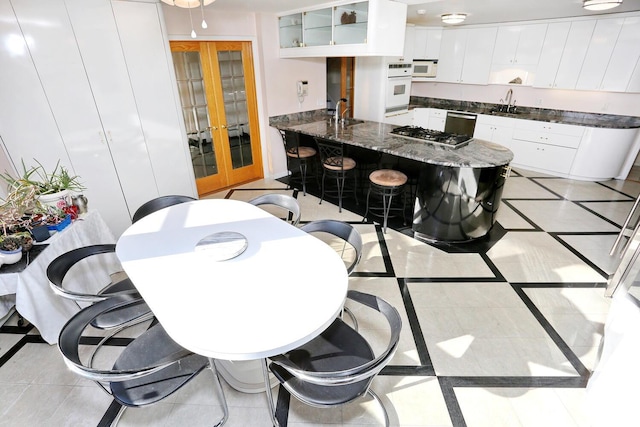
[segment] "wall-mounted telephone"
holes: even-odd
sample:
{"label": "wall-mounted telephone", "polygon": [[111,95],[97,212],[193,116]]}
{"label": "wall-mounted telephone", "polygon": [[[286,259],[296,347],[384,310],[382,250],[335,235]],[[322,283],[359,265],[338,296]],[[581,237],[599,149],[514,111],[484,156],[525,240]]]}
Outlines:
{"label": "wall-mounted telephone", "polygon": [[300,80],[302,81],[297,81],[297,96],[300,97],[304,97],[308,95],[308,81],[304,81]]}

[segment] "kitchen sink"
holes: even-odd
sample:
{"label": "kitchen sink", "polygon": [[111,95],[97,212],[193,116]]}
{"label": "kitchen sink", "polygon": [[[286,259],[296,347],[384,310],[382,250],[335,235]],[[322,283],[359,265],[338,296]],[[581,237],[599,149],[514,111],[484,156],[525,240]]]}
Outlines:
{"label": "kitchen sink", "polygon": [[[340,119],[337,124],[340,126],[345,127],[364,123],[364,120],[350,118],[346,118],[344,119]],[[333,118],[332,118],[328,120],[328,124],[334,125],[336,124]]]}

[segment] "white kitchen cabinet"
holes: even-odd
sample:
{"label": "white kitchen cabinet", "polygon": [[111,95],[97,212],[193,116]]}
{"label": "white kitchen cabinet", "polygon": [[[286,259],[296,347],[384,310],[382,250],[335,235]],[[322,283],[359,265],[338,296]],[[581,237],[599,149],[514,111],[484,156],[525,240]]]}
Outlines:
{"label": "white kitchen cabinet", "polygon": [[562,56],[567,37],[571,26],[571,22],[562,22],[558,23],[552,23],[548,25],[547,31],[544,40],[541,54],[533,84],[534,87],[549,88],[553,88],[555,84],[555,80]]}
{"label": "white kitchen cabinet", "polygon": [[438,109],[430,108],[428,112],[429,115],[428,120],[427,129],[435,130],[440,131],[444,131],[445,127],[446,120],[447,114],[447,110]]}
{"label": "white kitchen cabinet", "polygon": [[604,91],[631,92],[640,92],[640,86],[634,88],[632,84],[634,72],[639,61],[640,57],[640,17],[626,17],[607,66],[600,89]]}
{"label": "white kitchen cabinet", "polygon": [[46,94],[43,89],[36,69],[33,64],[27,43],[22,34],[19,23],[13,11],[12,4],[3,0],[0,4],[0,34],[5,41],[10,39],[11,43],[0,43],[0,79],[3,85],[0,94],[0,137],[12,166],[20,173],[21,169],[21,159],[24,159],[26,166],[29,167],[34,157],[41,161],[47,169],[51,170],[58,160],[71,171],[77,173],[66,153],[63,140],[49,105]]}
{"label": "white kitchen cabinet", "polygon": [[576,150],[570,148],[545,144],[534,143],[521,140],[517,140],[509,148],[514,154],[514,158],[511,164],[513,166],[519,166],[536,170],[549,172],[566,176],[569,172],[572,166],[575,156]]}
{"label": "white kitchen cabinet", "polygon": [[384,123],[400,126],[408,126],[413,125],[413,110],[401,112],[386,115],[384,119]]}
{"label": "white kitchen cabinet", "polygon": [[313,8],[301,9],[288,12],[278,17],[279,21],[280,57],[284,58],[299,57],[374,56],[403,56],[407,4],[387,0],[369,0],[363,1],[333,3]]}
{"label": "white kitchen cabinet", "polygon": [[640,148],[640,135],[637,128],[625,129],[595,128],[586,128],[576,155],[570,174],[572,178],[593,180],[626,179]]}
{"label": "white kitchen cabinet", "polygon": [[585,90],[599,90],[618,37],[624,22],[624,18],[614,18],[610,19],[598,19],[594,31],[589,43],[587,52],[576,84],[576,89]]}
{"label": "white kitchen cabinet", "polygon": [[528,65],[537,65],[539,60],[545,35],[547,28],[547,24],[529,24],[527,25],[516,25],[500,26],[498,30],[495,47],[492,60],[493,64]]}
{"label": "white kitchen cabinet", "polygon": [[510,118],[504,117],[478,114],[477,116],[474,134],[474,138],[493,142],[509,148],[511,146],[511,142],[514,126],[514,120]]}
{"label": "white kitchen cabinet", "polygon": [[491,60],[497,32],[497,27],[447,30],[443,31],[436,81],[472,84],[488,84],[491,67]]}
{"label": "white kitchen cabinet", "polygon": [[591,40],[592,35],[596,24],[596,20],[588,20],[584,21],[575,21],[571,23],[571,27],[565,44],[562,56],[555,78],[553,87],[563,89],[575,89],[576,85],[588,48],[588,44],[585,40]]}
{"label": "white kitchen cabinet", "polygon": [[[160,27],[159,4],[101,0],[53,0],[45,3],[35,0],[11,0],[15,16],[11,10],[0,21],[12,20],[22,29],[15,42],[28,41],[21,60],[10,59],[2,63],[20,66],[21,74],[13,73],[4,80],[11,86],[16,82],[29,82],[34,96],[21,108],[4,117],[14,117],[0,132],[7,152],[17,170],[21,169],[20,160],[36,158],[50,165],[58,160],[80,176],[85,187],[90,209],[98,209],[117,236],[131,223],[131,214],[144,202],[161,194],[179,194],[194,195],[196,186],[183,178],[193,174],[187,163],[186,141],[179,123],[178,108],[174,98],[163,96],[171,83],[170,79],[162,84],[157,81],[171,71],[166,41],[145,27],[149,21]],[[30,119],[38,121],[39,137],[26,144],[18,124]],[[25,94],[0,93],[0,106],[12,105]],[[163,116],[150,113],[149,103],[154,109],[164,111]],[[144,45],[144,52],[136,52],[136,44]],[[148,74],[149,66],[157,72],[157,77]],[[1,28],[3,38],[12,30]],[[29,107],[39,113],[35,117]]]}
{"label": "white kitchen cabinet", "polygon": [[416,108],[412,110],[413,112],[413,125],[419,127],[428,128],[429,124],[429,108]]}
{"label": "white kitchen cabinet", "polygon": [[529,167],[539,170],[557,173],[567,176],[571,168],[584,131],[584,127],[572,125],[529,120],[515,119],[512,140],[509,148],[514,152],[513,165]]}
{"label": "white kitchen cabinet", "polygon": [[438,60],[440,53],[441,42],[442,36],[442,28],[418,27],[414,27],[414,59],[421,59]]}

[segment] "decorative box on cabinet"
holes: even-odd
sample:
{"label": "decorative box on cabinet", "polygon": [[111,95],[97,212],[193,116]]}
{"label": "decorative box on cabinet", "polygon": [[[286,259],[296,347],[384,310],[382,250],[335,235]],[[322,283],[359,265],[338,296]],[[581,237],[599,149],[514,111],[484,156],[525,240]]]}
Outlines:
{"label": "decorative box on cabinet", "polygon": [[280,57],[286,58],[297,57],[369,56],[403,56],[406,22],[406,4],[388,0],[369,0],[357,2],[345,2],[317,8],[293,11],[279,17]]}

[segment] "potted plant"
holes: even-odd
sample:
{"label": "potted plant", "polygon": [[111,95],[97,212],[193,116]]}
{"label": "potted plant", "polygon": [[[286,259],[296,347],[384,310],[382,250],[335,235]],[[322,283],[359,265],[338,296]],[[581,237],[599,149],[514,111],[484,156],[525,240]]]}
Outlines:
{"label": "potted plant", "polygon": [[23,170],[21,176],[16,178],[8,173],[0,174],[0,177],[8,184],[10,192],[16,191],[20,192],[27,188],[33,188],[40,202],[47,205],[61,207],[59,201],[64,200],[66,205],[70,204],[69,198],[69,192],[80,192],[86,188],[81,184],[78,176],[72,176],[66,167],[61,165],[59,161],[51,172],[48,172],[40,162],[34,159],[37,165],[27,168],[23,160],[22,165]]}

